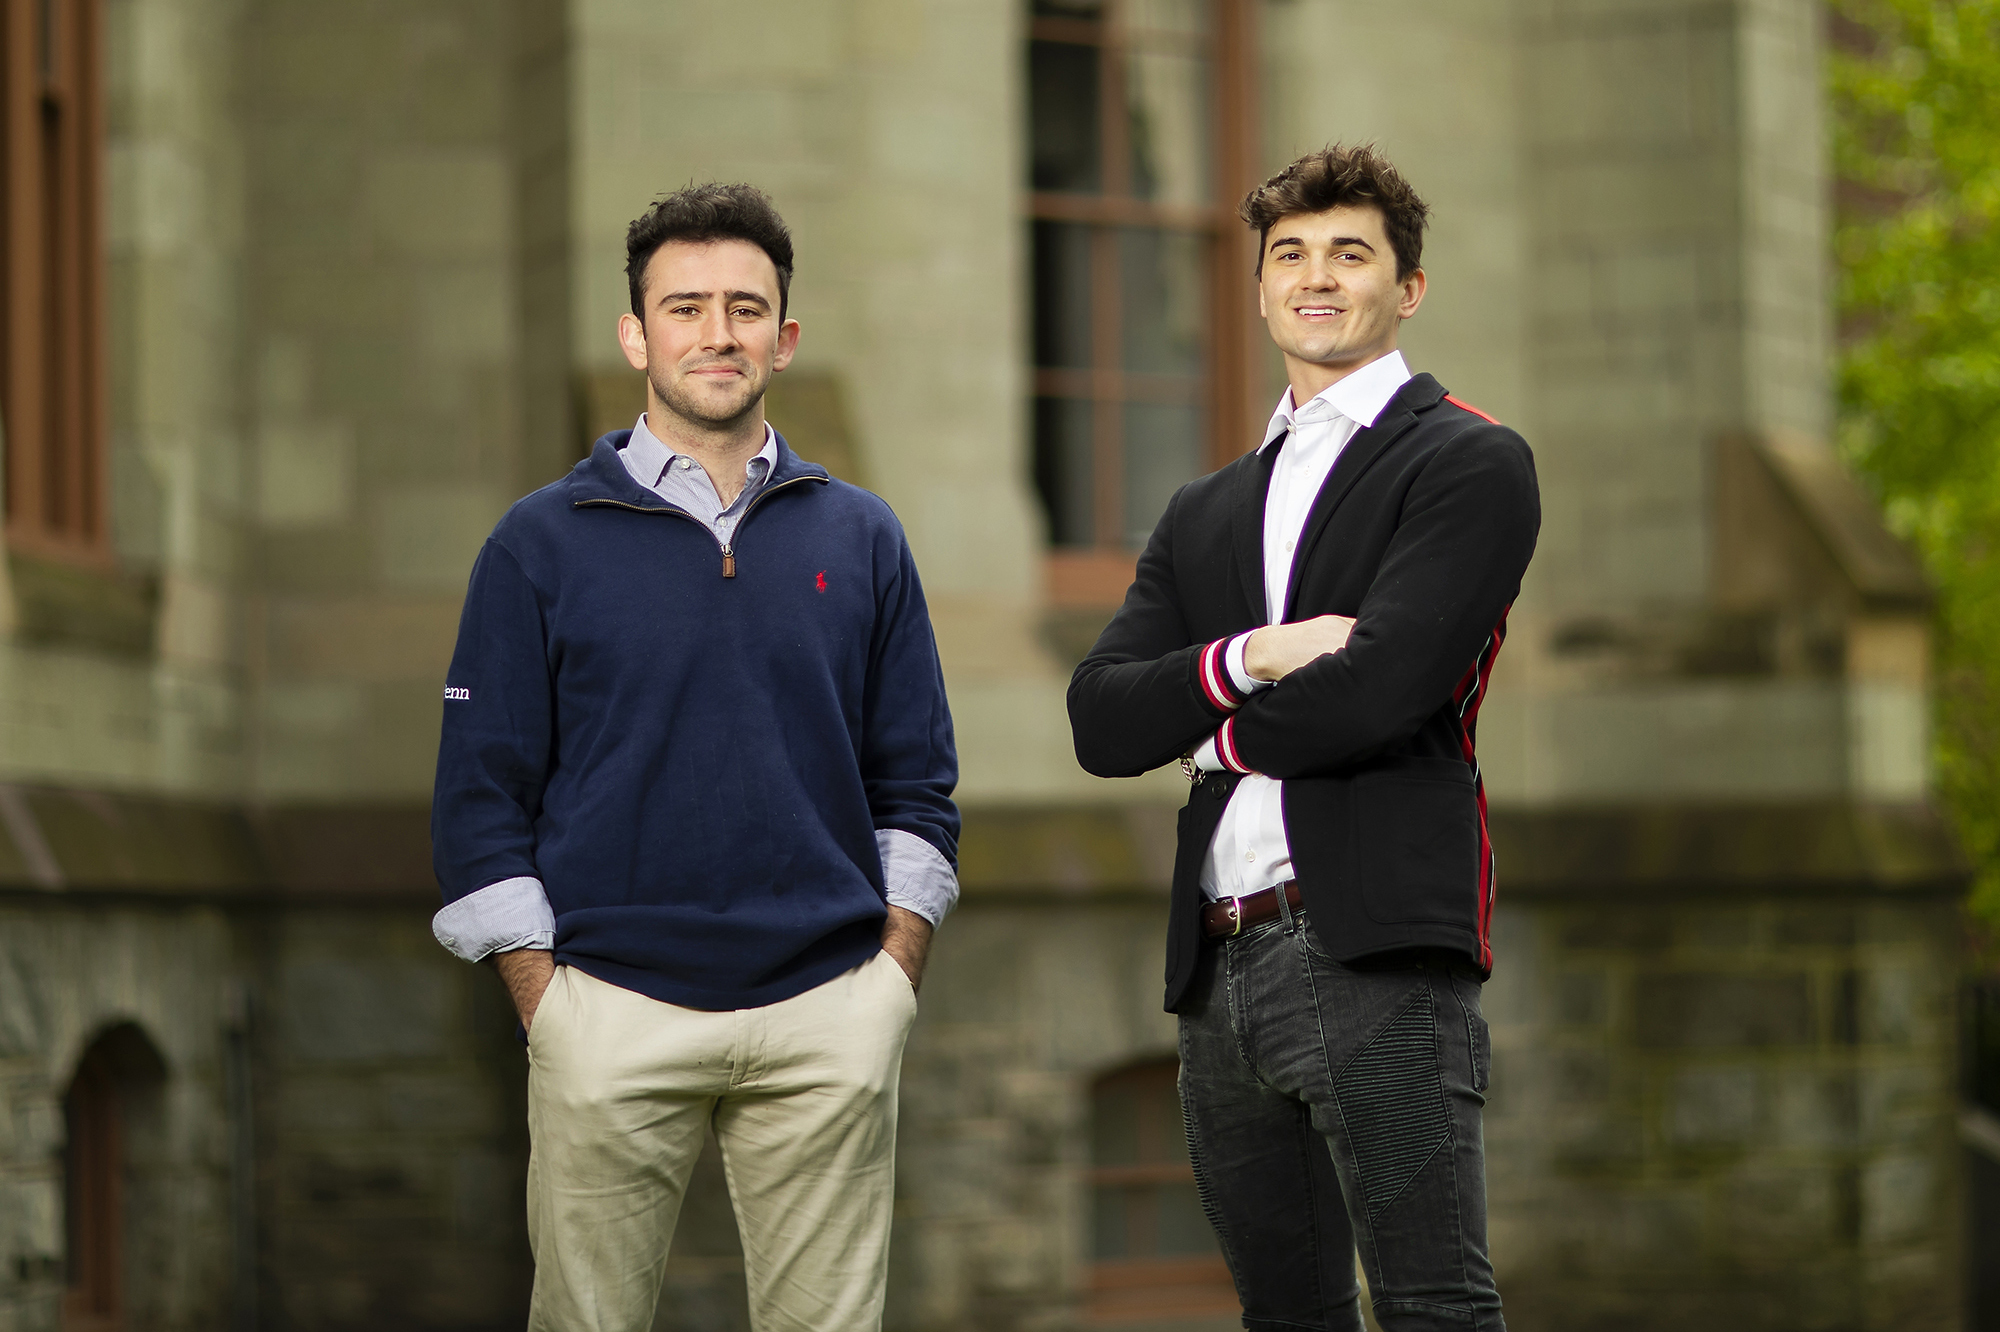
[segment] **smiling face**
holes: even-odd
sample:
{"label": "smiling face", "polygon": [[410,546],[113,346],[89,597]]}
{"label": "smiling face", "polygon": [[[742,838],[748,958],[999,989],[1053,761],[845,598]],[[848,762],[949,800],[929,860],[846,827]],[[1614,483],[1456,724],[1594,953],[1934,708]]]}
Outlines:
{"label": "smiling face", "polygon": [[759,406],[773,374],[787,367],[798,342],[799,323],[780,318],[778,273],[770,257],[755,243],[730,239],[704,243],[668,242],[654,252],[644,273],[644,321],[628,313],[620,317],[620,342],[630,365],[647,373],[650,411],[665,410],[700,430],[726,430],[741,425]]}
{"label": "smiling face", "polygon": [[1264,243],[1258,302],[1273,340],[1284,355],[1296,402],[1302,404],[1347,374],[1395,349],[1401,321],[1415,313],[1427,285],[1421,268],[1397,278],[1398,259],[1388,239],[1380,210],[1372,206],[1343,206],[1319,213],[1285,215],[1272,224]]}

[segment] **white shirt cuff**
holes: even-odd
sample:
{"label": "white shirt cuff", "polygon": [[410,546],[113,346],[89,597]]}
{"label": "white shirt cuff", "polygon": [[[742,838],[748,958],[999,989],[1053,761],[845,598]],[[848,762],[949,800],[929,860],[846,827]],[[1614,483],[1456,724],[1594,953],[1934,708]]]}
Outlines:
{"label": "white shirt cuff", "polygon": [[446,949],[463,960],[477,962],[494,953],[525,949],[553,950],[555,921],[542,882],[536,877],[522,876],[495,882],[447,905],[433,917],[433,934]]}
{"label": "white shirt cuff", "polygon": [[1217,752],[1216,736],[1212,734],[1193,754],[1191,758],[1197,769],[1205,773],[1226,771],[1225,765],[1221,761]]}
{"label": "white shirt cuff", "polygon": [[[1249,694],[1271,686],[1275,682],[1257,679],[1249,675],[1244,663],[1245,650],[1251,631],[1236,636],[1229,641],[1224,653],[1224,662],[1233,684],[1242,693]],[[1215,769],[1220,770],[1219,762]]]}
{"label": "white shirt cuff", "polygon": [[955,869],[930,842],[912,833],[898,829],[877,829],[876,840],[883,867],[888,904],[909,910],[923,917],[935,928],[954,907],[960,893]]}

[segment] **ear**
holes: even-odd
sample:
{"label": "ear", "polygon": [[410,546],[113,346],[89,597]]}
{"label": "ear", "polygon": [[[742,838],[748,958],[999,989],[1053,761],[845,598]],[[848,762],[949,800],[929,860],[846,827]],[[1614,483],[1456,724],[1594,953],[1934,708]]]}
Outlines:
{"label": "ear", "polygon": [[1424,270],[1419,268],[1412,271],[1401,283],[1402,290],[1398,310],[1399,318],[1406,319],[1412,317],[1421,303],[1427,288],[1427,280]]}
{"label": "ear", "polygon": [[773,373],[786,369],[795,354],[801,330],[798,320],[788,319],[782,323],[775,349],[773,363]]}
{"label": "ear", "polygon": [[636,370],[645,371],[648,367],[646,338],[643,326],[637,317],[628,312],[620,315],[618,326],[618,336],[621,349],[628,363]]}

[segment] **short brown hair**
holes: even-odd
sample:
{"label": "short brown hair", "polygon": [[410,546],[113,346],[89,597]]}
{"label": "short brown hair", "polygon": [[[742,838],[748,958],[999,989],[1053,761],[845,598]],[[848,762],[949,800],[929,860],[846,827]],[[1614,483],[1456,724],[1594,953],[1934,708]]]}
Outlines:
{"label": "short brown hair", "polygon": [[1271,227],[1283,216],[1324,212],[1340,206],[1373,206],[1382,214],[1389,242],[1396,255],[1398,281],[1420,266],[1424,231],[1430,210],[1402,175],[1373,145],[1333,146],[1303,156],[1246,195],[1239,208],[1241,218],[1260,233],[1256,273],[1261,276],[1264,249]]}
{"label": "short brown hair", "polygon": [[769,196],[749,184],[709,183],[689,186],[659,199],[627,228],[627,274],[632,312],[643,321],[644,274],[653,254],[665,244],[677,241],[701,244],[728,239],[742,240],[761,247],[777,269],[780,320],[786,316],[793,265],[793,245],[791,235]]}

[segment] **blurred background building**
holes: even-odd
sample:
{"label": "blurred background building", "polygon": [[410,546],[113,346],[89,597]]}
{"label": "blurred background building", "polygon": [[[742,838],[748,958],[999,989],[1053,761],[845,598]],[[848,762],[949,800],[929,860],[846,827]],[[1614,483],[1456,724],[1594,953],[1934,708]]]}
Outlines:
{"label": "blurred background building", "polygon": [[[469,563],[498,514],[643,405],[615,343],[626,222],[688,180],[745,178],[772,192],[798,238],[799,360],[773,387],[770,414],[799,451],[885,496],[910,530],[934,612],[964,759],[963,905],[940,933],[906,1070],[891,1325],[898,1329],[1225,1329],[1234,1303],[1179,1145],[1171,1019],[1158,1010],[1177,774],[1100,783],[1072,762],[1062,694],[1171,490],[1253,445],[1283,383],[1255,312],[1236,198],[1275,167],[1331,140],[1377,140],[1435,206],[1426,306],[1405,332],[1409,359],[1534,444],[1547,516],[1480,737],[1501,866],[1489,1135],[1494,1258],[1516,1329],[1952,1329],[1965,1325],[1966,1161],[1955,1071],[1960,861],[1927,793],[1927,586],[1832,452],[1821,35],[1811,0],[789,0],[734,6],[655,0],[0,0],[0,387],[7,536],[0,599],[0,1327],[23,1330],[518,1328],[525,1302],[523,1059],[498,981],[434,945],[426,815],[443,676]],[[742,1327],[740,1256],[713,1161],[700,1174],[660,1311],[663,1330]]]}

